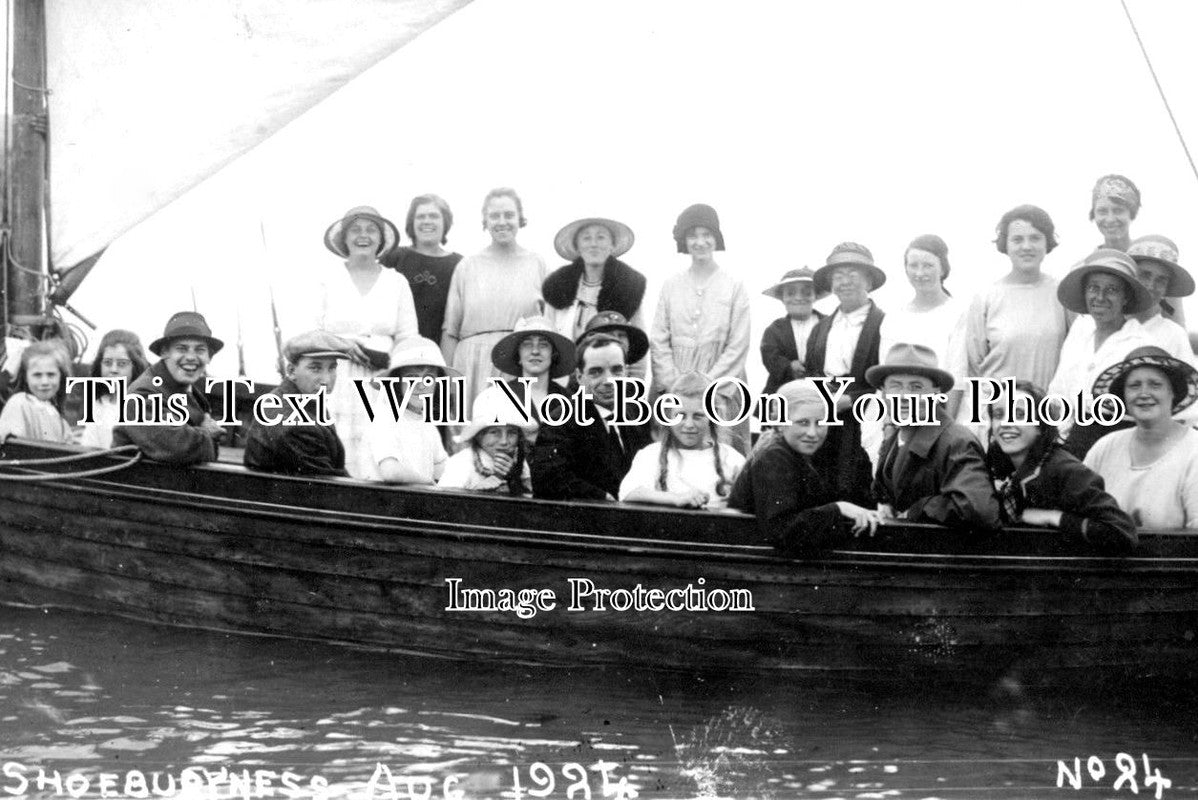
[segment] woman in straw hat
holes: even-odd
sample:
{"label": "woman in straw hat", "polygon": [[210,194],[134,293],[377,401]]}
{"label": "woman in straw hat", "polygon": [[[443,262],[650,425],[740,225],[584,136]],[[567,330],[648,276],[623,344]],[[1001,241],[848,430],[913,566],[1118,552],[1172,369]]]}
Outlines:
{"label": "woman in straw hat", "polygon": [[1057,281],[1042,271],[1043,258],[1057,246],[1054,224],[1048,214],[1037,206],[1021,205],[1005,213],[997,224],[996,249],[1009,258],[1011,267],[1007,275],[975,296],[965,316],[966,369],[968,376],[1000,379],[1012,377],[1047,387],[1057,369],[1061,348],[1069,328],[1069,317],[1057,297]]}
{"label": "woman in straw hat", "polygon": [[1139,527],[1154,529],[1198,529],[1198,432],[1172,418],[1198,400],[1198,370],[1154,345],[1134,350],[1122,361],[1101,373],[1092,388],[1095,394],[1109,393],[1121,398],[1135,424],[1133,428],[1114,432],[1100,438],[1086,456],[1085,464],[1102,476],[1108,491]]}
{"label": "woman in straw hat", "polygon": [[508,400],[493,393],[483,392],[475,401],[470,423],[465,426],[457,439],[458,443],[467,446],[447,460],[444,472],[438,482],[438,488],[507,494],[518,496],[530,495],[532,490],[529,463],[530,446],[525,437],[526,424],[515,408]]}
{"label": "woman in straw hat", "polygon": [[454,272],[447,303],[441,345],[446,362],[465,375],[465,402],[470,403],[487,385],[487,380],[497,374],[490,361],[491,350],[498,341],[511,332],[519,318],[540,314],[542,284],[547,273],[546,264],[540,256],[517,244],[518,231],[527,224],[521,200],[512,188],[497,188],[487,194],[482,207],[482,226],[491,235],[491,243],[483,251],[463,259]]}
{"label": "woman in straw hat", "polygon": [[370,466],[369,479],[409,485],[433,485],[441,478],[448,457],[436,425],[423,421],[424,404],[432,402],[434,387],[425,380],[457,376],[457,371],[447,367],[436,343],[420,337],[414,337],[401,344],[392,358],[392,367],[387,376],[400,379],[395,394],[401,401],[411,390],[411,398],[396,420],[391,411],[385,388],[379,392],[375,404],[375,416],[366,435],[365,459]]}
{"label": "woman in straw hat", "polygon": [[388,367],[391,354],[404,339],[418,335],[418,322],[410,288],[406,279],[395,271],[383,268],[379,260],[398,244],[398,231],[393,223],[367,205],[351,209],[327,229],[323,241],[329,250],[344,259],[344,269],[332,271],[321,281],[319,317],[314,327],[345,338],[351,343],[348,359],[339,362],[336,384],[330,395],[330,411],[347,453],[347,469],[351,477],[363,478],[372,472],[372,467],[360,458],[369,421],[353,380],[372,378]]}
{"label": "woman in straw hat", "polygon": [[619,259],[634,245],[635,237],[630,228],[622,222],[605,218],[589,217],[573,221],[559,230],[554,239],[555,251],[569,263],[553,271],[545,280],[542,289],[547,308],[547,317],[559,333],[575,341],[585,332],[588,321],[601,311],[617,311],[634,325],[644,328],[641,306],[646,288],[646,277]]}
{"label": "woman in straw hat", "polygon": [[[1123,359],[1131,350],[1151,343],[1134,316],[1152,306],[1153,298],[1136,276],[1134,261],[1124,253],[1110,249],[1098,249],[1066,276],[1058,286],[1058,298],[1065,308],[1080,315],[1071,327],[1061,350],[1059,367],[1048,387],[1048,392],[1071,400],[1079,394],[1087,394],[1100,372]],[[1067,436],[1076,419],[1063,422],[1062,431]]]}
{"label": "woman in straw hat", "polygon": [[[751,343],[749,298],[742,282],[716,262],[715,253],[725,249],[717,212],[710,206],[696,203],[680,213],[673,231],[678,253],[690,255],[690,267],[668,278],[662,287],[650,335],[653,384],[657,391],[664,391],[685,372],[698,371],[712,381],[727,377],[746,381],[746,360]],[[743,453],[748,451],[748,421],[729,430],[733,445]],[[728,386],[720,392],[726,400],[739,402],[739,395],[732,386]]]}
{"label": "woman in straw hat", "polygon": [[1178,248],[1171,239],[1159,235],[1147,235],[1134,240],[1127,249],[1127,254],[1135,260],[1137,276],[1153,297],[1154,303],[1136,317],[1152,342],[1182,360],[1193,362],[1194,354],[1188,333],[1180,324],[1162,314],[1163,307],[1168,304],[1166,298],[1190,296],[1195,290],[1194,278],[1179,264]]}
{"label": "woman in straw hat", "polygon": [[823,315],[814,309],[814,302],[824,295],[816,293],[813,280],[814,273],[806,267],[787,271],[777,283],[765,290],[763,294],[781,301],[787,311],[786,315],[773,321],[763,333],[760,348],[763,363],[769,376],[762,393],[770,393],[786,382],[804,377],[807,343],[812,331]]}
{"label": "woman in straw hat", "polygon": [[[571,375],[575,366],[575,344],[553,329],[547,317],[537,316],[517,321],[514,332],[505,336],[496,343],[491,352],[491,361],[497,372],[517,376],[505,382],[512,394],[529,404],[534,420],[523,424],[525,434],[531,442],[535,442],[538,428],[537,409],[548,394],[567,395],[566,391],[556,380]],[[492,408],[501,402],[511,407],[511,401],[500,387],[493,385],[479,393],[475,406],[485,401],[492,404],[483,408]]]}
{"label": "woman in straw hat", "polygon": [[756,515],[761,536],[787,555],[798,555],[833,546],[861,533],[874,534],[880,521],[870,495],[870,462],[859,446],[850,451],[854,457],[846,461],[837,440],[845,434],[842,427],[825,426],[826,405],[812,380],[803,379],[786,383],[775,392],[787,402],[788,423],[752,453],[735,482],[727,506]]}

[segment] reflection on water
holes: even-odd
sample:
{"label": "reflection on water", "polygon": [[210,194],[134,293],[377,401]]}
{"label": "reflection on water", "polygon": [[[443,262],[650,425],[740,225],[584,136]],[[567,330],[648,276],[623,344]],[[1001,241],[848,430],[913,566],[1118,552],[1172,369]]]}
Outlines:
{"label": "reflection on water", "polygon": [[[1171,782],[1165,798],[1198,793],[1198,726],[1190,687],[1023,688],[1015,676],[995,687],[877,686],[827,679],[655,675],[644,671],[523,669],[385,655],[291,641],[169,629],[91,615],[0,607],[0,762],[0,795],[101,797],[101,775],[110,797],[167,795],[205,797],[568,797],[605,797],[617,797],[1027,798],[1131,796],[1129,782],[1114,790],[1120,751],[1134,757],[1139,796],[1153,796],[1156,786],[1143,784],[1142,754]],[[1059,758],[1071,769],[1079,757],[1083,791],[1057,787]],[[1103,773],[1097,781],[1085,770],[1088,756],[1098,756]],[[41,768],[52,780],[39,791],[33,782]]]}

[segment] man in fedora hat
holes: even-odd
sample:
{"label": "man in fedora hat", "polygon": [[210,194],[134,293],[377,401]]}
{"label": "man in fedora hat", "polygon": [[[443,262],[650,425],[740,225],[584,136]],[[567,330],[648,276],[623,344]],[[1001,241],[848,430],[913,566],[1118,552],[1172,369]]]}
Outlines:
{"label": "man in fedora hat", "polygon": [[[187,465],[216,460],[218,442],[225,430],[211,417],[209,404],[202,392],[208,362],[223,346],[223,342],[213,336],[205,319],[200,313],[184,311],[174,314],[167,322],[162,336],[149,345],[150,351],[161,358],[129,386],[128,395],[141,398],[142,419],[128,420],[139,424],[119,425],[114,428],[113,446],[135,444],[147,458],[172,464]],[[170,424],[171,408],[186,414],[185,424]]]}
{"label": "man in fedora hat", "polygon": [[979,442],[967,429],[951,420],[942,408],[936,407],[927,424],[920,425],[916,407],[937,393],[946,394],[954,385],[953,375],[939,368],[936,353],[924,345],[895,344],[882,363],[865,371],[868,384],[883,392],[889,406],[894,406],[894,429],[883,442],[874,484],[874,493],[882,519],[893,518],[964,528],[997,529],[1001,526],[999,506]]}
{"label": "man in fedora hat", "polygon": [[[348,476],[345,466],[345,450],[332,423],[323,424],[314,412],[313,404],[304,403],[315,424],[284,424],[266,425],[256,417],[249,427],[243,460],[246,467],[257,471],[295,475]],[[286,419],[291,404],[284,399],[288,396],[309,396],[331,391],[336,383],[338,360],[348,359],[352,344],[329,332],[315,330],[298,335],[285,344],[286,375],[281,383],[270,393],[278,398],[271,415]]]}
{"label": "man in fedora hat", "polygon": [[584,340],[577,351],[578,362],[576,376],[579,385],[595,399],[580,404],[588,422],[582,425],[574,415],[560,425],[543,424],[535,446],[531,466],[534,495],[539,498],[560,499],[616,500],[622,479],[630,468],[635,453],[650,441],[648,425],[613,426],[609,421],[613,413],[615,394],[611,379],[625,377],[627,353],[621,342],[606,334],[596,334]]}

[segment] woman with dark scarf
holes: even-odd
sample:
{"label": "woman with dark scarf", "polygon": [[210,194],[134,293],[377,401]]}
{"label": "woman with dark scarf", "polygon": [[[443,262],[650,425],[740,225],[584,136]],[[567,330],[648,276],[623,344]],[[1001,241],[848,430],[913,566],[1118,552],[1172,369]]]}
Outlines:
{"label": "woman with dark scarf", "polygon": [[[635,327],[645,330],[641,307],[646,287],[646,279],[641,273],[619,260],[632,246],[636,238],[628,226],[615,220],[600,218],[583,218],[565,225],[554,237],[557,254],[571,262],[551,273],[543,283],[542,292],[553,329],[571,341],[575,341],[585,332],[587,324],[598,312],[617,311]],[[633,365],[633,377],[643,377],[645,367]]]}
{"label": "woman with dark scarf", "polygon": [[1012,400],[1017,419],[1008,420],[1005,406],[999,404],[991,408],[990,439],[986,460],[999,497],[1004,524],[1059,528],[1066,543],[1085,545],[1098,550],[1118,553],[1130,551],[1138,542],[1133,521],[1104,489],[1103,478],[1062,448],[1056,427],[1043,421],[1033,424],[1026,422],[1023,406],[1039,407],[1045,396],[1043,390],[1028,381],[1018,381]]}

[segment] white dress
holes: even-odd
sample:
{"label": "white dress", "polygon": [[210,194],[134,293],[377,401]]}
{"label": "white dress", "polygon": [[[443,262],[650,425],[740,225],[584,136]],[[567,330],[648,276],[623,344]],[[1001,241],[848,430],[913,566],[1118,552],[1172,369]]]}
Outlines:
{"label": "white dress", "polygon": [[[1061,350],[1059,365],[1054,376],[1047,389],[1048,393],[1062,396],[1072,404],[1080,391],[1086,408],[1092,404],[1092,391],[1095,380],[1101,372],[1123,360],[1131,350],[1152,344],[1139,322],[1133,318],[1128,318],[1121,329],[1107,337],[1098,348],[1094,347],[1096,328],[1093,318],[1089,314],[1079,316],[1071,327]],[[1061,436],[1066,436],[1076,420],[1069,418],[1060,427]]]}
{"label": "white dress", "polygon": [[[707,493],[710,499],[706,508],[716,509],[725,508],[727,503],[727,494],[721,496],[716,492],[719,476],[715,467],[713,448],[687,450],[672,448],[667,458],[666,491],[674,493],[695,490]],[[658,489],[660,465],[661,442],[653,442],[637,452],[629,471],[622,480],[619,491],[619,500],[624,501],[636,488]],[[718,444],[721,463],[728,493],[745,463],[745,457],[727,444]]]}
{"label": "white dress", "polygon": [[[394,270],[382,268],[373,286],[365,294],[360,293],[343,266],[330,272],[320,286],[321,303],[317,327],[357,342],[370,349],[392,353],[400,342],[407,338],[418,336],[418,323],[410,288],[406,278]],[[330,394],[330,412],[346,451],[346,469],[351,477],[366,478],[376,474],[363,440],[370,423],[363,403],[352,381],[373,377],[376,373],[367,367],[345,360],[339,360],[336,385]]]}
{"label": "white dress", "polygon": [[1106,490],[1133,519],[1138,527],[1153,529],[1198,529],[1198,431],[1188,428],[1170,449],[1149,465],[1133,466],[1131,458],[1131,443],[1136,429],[1125,429],[1108,434],[1097,441],[1085,456],[1084,464],[1102,476]]}

